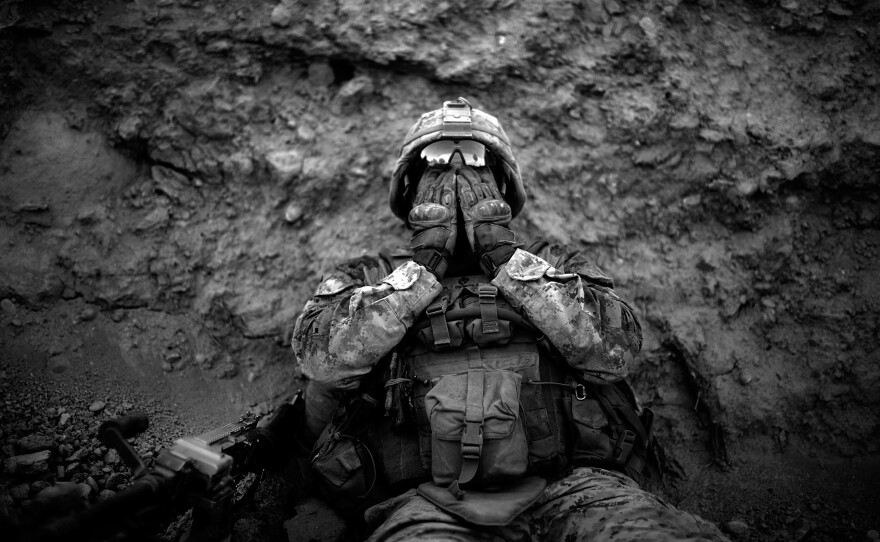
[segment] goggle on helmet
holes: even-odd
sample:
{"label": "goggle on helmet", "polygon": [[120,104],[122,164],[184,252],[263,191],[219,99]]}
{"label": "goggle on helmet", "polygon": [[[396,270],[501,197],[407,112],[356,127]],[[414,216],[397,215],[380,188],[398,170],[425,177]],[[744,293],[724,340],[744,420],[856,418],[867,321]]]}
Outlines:
{"label": "goggle on helmet", "polygon": [[424,114],[409,131],[403,142],[390,184],[390,206],[393,213],[406,223],[411,207],[412,191],[427,166],[433,164],[449,163],[457,153],[464,163],[476,167],[487,166],[491,168],[505,200],[510,205],[514,218],[524,206],[526,197],[519,168],[513,156],[508,137],[495,117],[473,108],[463,97],[456,100],[444,102],[442,109],[435,110]]}

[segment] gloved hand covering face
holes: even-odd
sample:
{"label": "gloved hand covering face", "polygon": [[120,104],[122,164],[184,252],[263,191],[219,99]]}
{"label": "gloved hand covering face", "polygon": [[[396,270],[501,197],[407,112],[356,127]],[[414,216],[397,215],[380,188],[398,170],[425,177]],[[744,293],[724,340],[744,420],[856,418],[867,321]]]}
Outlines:
{"label": "gloved hand covering face", "polygon": [[507,227],[512,218],[511,208],[501,195],[491,170],[485,167],[475,168],[464,166],[459,169],[457,180],[457,189],[459,205],[463,213],[465,230],[470,244],[478,258],[484,271],[491,275],[512,256],[515,250],[515,234]]}
{"label": "gloved hand covering face", "polygon": [[474,249],[476,249],[474,233],[476,226],[483,224],[497,224],[501,226],[507,226],[512,218],[511,208],[503,199],[489,167],[476,169],[465,165],[459,169],[457,188],[459,203],[463,213],[465,229],[469,242]]}
{"label": "gloved hand covering face", "polygon": [[443,166],[427,168],[418,185],[412,209],[407,217],[414,231],[411,243],[413,251],[413,260],[424,266],[441,280],[448,266],[448,261],[454,249],[457,235],[456,176],[454,169]]}

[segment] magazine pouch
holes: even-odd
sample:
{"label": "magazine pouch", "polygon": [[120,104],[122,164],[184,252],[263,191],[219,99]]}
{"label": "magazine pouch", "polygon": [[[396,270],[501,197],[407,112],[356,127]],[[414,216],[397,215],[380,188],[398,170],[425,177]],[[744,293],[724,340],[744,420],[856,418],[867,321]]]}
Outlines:
{"label": "magazine pouch", "polygon": [[431,470],[434,481],[439,487],[447,487],[454,496],[460,491],[460,486],[472,483],[482,488],[489,488],[507,483],[526,474],[528,467],[528,446],[520,412],[520,400],[521,376],[516,372],[504,370],[489,370],[473,367],[464,373],[443,376],[425,396],[425,407],[431,426]]}

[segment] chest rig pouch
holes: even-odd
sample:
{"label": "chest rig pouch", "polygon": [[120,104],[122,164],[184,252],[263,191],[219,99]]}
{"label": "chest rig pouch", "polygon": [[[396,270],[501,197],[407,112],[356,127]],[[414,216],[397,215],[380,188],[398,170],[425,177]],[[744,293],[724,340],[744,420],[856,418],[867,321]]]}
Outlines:
{"label": "chest rig pouch", "polygon": [[515,312],[486,277],[454,277],[443,281],[444,290],[412,328],[413,338],[401,354],[411,376],[413,405],[418,429],[420,451],[423,467],[430,471],[435,484],[448,489],[452,495],[461,498],[463,486],[489,490],[503,487],[534,472],[533,467],[557,458],[560,446],[552,431],[541,387],[541,371],[538,338],[533,327]]}

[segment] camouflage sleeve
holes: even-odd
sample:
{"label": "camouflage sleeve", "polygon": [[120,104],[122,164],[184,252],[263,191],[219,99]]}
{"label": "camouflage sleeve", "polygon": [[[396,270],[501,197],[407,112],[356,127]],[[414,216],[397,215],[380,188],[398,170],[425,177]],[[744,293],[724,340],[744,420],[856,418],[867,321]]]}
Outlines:
{"label": "camouflage sleeve", "polygon": [[612,382],[627,376],[631,361],[641,348],[641,328],[631,308],[610,288],[589,280],[588,276],[577,272],[561,272],[543,259],[519,248],[492,282],[502,291],[508,301],[537,327],[557,349],[572,368],[582,371],[585,377],[602,382]]}
{"label": "camouflage sleeve", "polygon": [[441,291],[441,286],[434,276],[419,265],[410,261],[400,266],[376,284],[363,286],[349,275],[338,273],[323,281],[296,321],[293,336],[293,349],[305,376],[332,388],[350,390],[355,389],[359,382],[382,357],[393,349],[412,325],[415,319]]}

